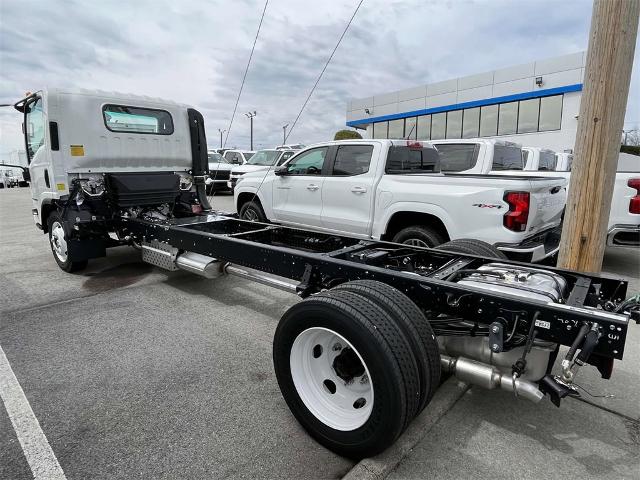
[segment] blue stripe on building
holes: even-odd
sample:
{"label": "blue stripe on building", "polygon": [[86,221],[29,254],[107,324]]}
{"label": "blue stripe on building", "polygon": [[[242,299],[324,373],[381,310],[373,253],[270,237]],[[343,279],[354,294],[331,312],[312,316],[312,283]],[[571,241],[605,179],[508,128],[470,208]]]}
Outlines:
{"label": "blue stripe on building", "polygon": [[443,112],[451,111],[503,103],[555,95],[571,92],[581,91],[584,84],[574,84],[566,86],[554,88],[538,90],[505,96],[460,103],[437,107],[375,117],[371,117],[364,119],[350,121],[345,124],[352,127],[385,121]]}

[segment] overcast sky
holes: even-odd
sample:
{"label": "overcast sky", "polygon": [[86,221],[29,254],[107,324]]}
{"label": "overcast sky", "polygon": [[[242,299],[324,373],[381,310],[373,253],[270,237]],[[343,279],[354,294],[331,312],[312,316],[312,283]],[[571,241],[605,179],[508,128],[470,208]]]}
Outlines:
{"label": "overcast sky", "polygon": [[[124,1],[0,0],[0,103],[14,102],[25,93],[49,86],[80,87],[157,96],[193,105],[204,114],[210,147],[219,144],[218,128],[227,128],[264,3],[260,0],[228,1],[147,0]],[[351,27],[289,140],[304,143],[327,140],[344,125],[347,99],[366,96],[583,50],[587,47],[591,10],[590,0],[547,1],[467,0],[365,0]],[[227,146],[249,147],[249,121],[242,113],[256,109],[254,147],[270,147],[282,142],[282,125],[292,122],[358,2],[354,0],[306,1],[302,0],[270,0],[267,11]],[[0,158],[23,145],[20,132],[20,115],[5,107],[0,110]],[[625,129],[640,124],[640,73],[634,69]],[[635,63],[637,68],[640,47],[636,47]]]}

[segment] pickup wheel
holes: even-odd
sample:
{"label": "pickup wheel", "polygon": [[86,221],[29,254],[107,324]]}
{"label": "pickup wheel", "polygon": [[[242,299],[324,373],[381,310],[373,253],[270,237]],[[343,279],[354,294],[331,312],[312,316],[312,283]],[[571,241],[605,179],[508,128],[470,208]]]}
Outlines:
{"label": "pickup wheel", "polygon": [[239,213],[239,217],[244,220],[254,221],[256,222],[267,223],[268,220],[259,202],[250,201],[242,205]]}
{"label": "pickup wheel", "polygon": [[452,252],[475,255],[498,259],[507,260],[508,258],[502,251],[498,250],[495,246],[483,241],[475,239],[456,239],[440,245],[436,249],[452,251]]}
{"label": "pickup wheel", "polygon": [[333,291],[348,291],[360,295],[377,304],[387,311],[395,319],[397,324],[402,330],[411,345],[417,364],[420,380],[420,399],[418,407],[418,414],[425,408],[432,398],[440,383],[441,372],[439,347],[434,333],[428,321],[422,312],[412,300],[399,290],[387,284],[372,280],[358,280],[343,283],[336,287]]}
{"label": "pickup wheel", "polygon": [[443,238],[435,229],[425,226],[412,226],[400,230],[393,238],[392,242],[414,246],[428,248],[432,248],[443,243]]}
{"label": "pickup wheel", "polygon": [[341,455],[356,459],[377,454],[385,449],[395,441],[415,414],[418,406],[420,380],[411,345],[400,327],[389,313],[376,302],[352,292],[331,290],[313,296],[291,307],[281,318],[274,336],[273,355],[276,376],[283,396],[294,416],[313,437],[324,446]]}
{"label": "pickup wheel", "polygon": [[88,260],[78,261],[72,261],[68,253],[67,244],[68,239],[63,227],[62,219],[58,212],[52,212],[47,219],[48,231],[50,244],[55,261],[62,270],[69,273],[87,268]]}

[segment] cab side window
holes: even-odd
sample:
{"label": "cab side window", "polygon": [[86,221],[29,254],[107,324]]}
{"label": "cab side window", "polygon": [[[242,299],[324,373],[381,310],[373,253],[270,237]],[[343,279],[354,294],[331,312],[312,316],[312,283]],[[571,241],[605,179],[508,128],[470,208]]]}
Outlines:
{"label": "cab side window", "polygon": [[30,163],[37,151],[44,145],[45,139],[45,123],[42,99],[38,98],[35,102],[31,103],[27,108],[25,129],[27,138],[27,150],[28,162]]}
{"label": "cab side window", "polygon": [[360,175],[368,172],[372,157],[373,150],[373,146],[369,145],[345,145],[338,147],[334,164],[332,175],[341,176],[347,176]]}
{"label": "cab side window", "polygon": [[321,147],[310,150],[299,155],[288,165],[287,170],[290,175],[320,175],[324,164],[328,149],[328,147]]}

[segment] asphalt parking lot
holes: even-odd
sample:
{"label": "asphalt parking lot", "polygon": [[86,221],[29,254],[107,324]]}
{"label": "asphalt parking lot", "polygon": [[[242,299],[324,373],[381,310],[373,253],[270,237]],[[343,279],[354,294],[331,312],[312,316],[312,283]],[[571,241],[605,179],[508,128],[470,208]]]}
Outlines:
{"label": "asphalt parking lot", "polygon": [[[282,399],[272,370],[271,341],[278,319],[296,300],[294,296],[233,277],[206,280],[183,272],[166,272],[141,263],[137,251],[126,247],[110,250],[106,258],[93,260],[86,271],[72,275],[60,271],[51,256],[46,237],[33,227],[28,189],[0,190],[0,345],[66,478],[340,478],[349,473],[354,463],[320,447],[300,428]],[[580,373],[584,387],[595,393],[614,393],[617,398],[589,399],[598,406],[570,399],[558,410],[548,402],[535,406],[516,400],[504,392],[470,389],[403,455],[407,456],[390,474],[391,478],[555,478],[563,476],[590,478],[640,478],[640,327],[632,328],[624,363],[619,361],[611,381],[600,381],[593,368]],[[0,409],[0,479],[34,478],[5,407]],[[633,291],[640,291],[639,256],[631,250],[608,251],[604,268],[630,278]],[[365,476],[387,460],[383,457],[364,462],[350,474]],[[233,210],[232,196],[223,194],[215,197],[214,207],[227,211]]]}

